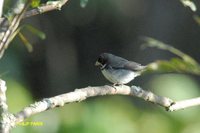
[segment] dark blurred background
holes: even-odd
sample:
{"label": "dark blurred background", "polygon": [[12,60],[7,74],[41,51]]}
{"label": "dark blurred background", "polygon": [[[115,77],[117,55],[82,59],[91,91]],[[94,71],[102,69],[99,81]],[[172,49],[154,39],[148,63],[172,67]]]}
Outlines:
{"label": "dark blurred background", "polygon": [[[28,52],[18,37],[16,37],[9,47],[0,63],[0,71],[2,74],[1,78],[7,81],[8,89],[13,91],[10,95],[11,99],[18,97],[27,97],[22,102],[32,99],[36,100],[72,91],[77,88],[110,84],[103,76],[100,71],[94,65],[98,55],[104,52],[108,52],[145,65],[159,59],[169,59],[176,56],[168,52],[151,48],[141,50],[141,46],[142,42],[140,38],[144,36],[148,36],[167,43],[188,54],[200,62],[200,51],[199,47],[200,41],[199,37],[200,33],[200,28],[193,18],[194,13],[188,8],[184,6],[177,0],[90,0],[85,8],[81,8],[80,4],[80,0],[71,0],[59,11],[54,11],[28,18],[23,21],[22,25],[28,23],[46,33],[46,40],[41,40],[27,31],[21,31],[30,40],[35,50],[31,53]],[[50,114],[54,122],[54,127],[57,124],[55,131],[52,128],[52,132],[112,132],[130,133],[133,132],[151,132],[151,130],[145,130],[144,127],[151,128],[153,133],[162,132],[162,133],[169,132],[193,133],[191,129],[195,129],[194,132],[199,130],[200,123],[198,122],[200,118],[196,118],[198,107],[190,112],[185,112],[170,114],[156,106],[135,98],[118,96],[114,97],[93,98],[79,105],[67,105],[65,114],[71,118],[73,122],[66,122],[69,117],[64,120],[67,124],[59,124],[57,114],[51,114],[48,110],[49,115],[40,121],[46,120]],[[168,96],[179,100],[199,95],[199,89],[198,78],[191,75],[169,74],[163,74],[161,75],[146,75],[138,78],[130,83],[158,93],[158,94]],[[87,118],[93,124],[102,117],[110,117],[100,121],[98,126],[80,124],[80,113],[76,110],[88,110],[81,115],[82,122],[88,123]],[[104,128],[103,123],[111,124],[114,120],[120,122],[114,124],[116,129],[110,129],[109,126]],[[110,115],[117,110],[123,111],[115,116],[119,119],[114,119],[115,115]],[[70,106],[75,106],[73,111],[77,112],[70,115]],[[187,123],[195,123],[195,127],[190,127],[186,128]],[[33,132],[40,132],[38,127],[34,127]],[[21,110],[18,106],[11,102],[12,106],[17,106],[15,110]],[[119,125],[124,126],[124,128],[118,130]],[[118,103],[121,103],[121,109],[118,109]],[[196,0],[197,8],[200,4]],[[26,101],[24,106],[29,105]],[[18,129],[21,133],[23,129]],[[124,115],[126,113],[128,120]],[[129,124],[132,125],[129,130]],[[109,107],[112,109],[105,109]],[[101,114],[102,116],[96,115]]]}

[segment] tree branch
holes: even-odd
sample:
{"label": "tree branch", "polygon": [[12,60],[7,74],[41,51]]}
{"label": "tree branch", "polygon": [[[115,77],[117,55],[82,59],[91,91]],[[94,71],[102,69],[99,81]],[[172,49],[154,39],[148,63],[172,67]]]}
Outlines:
{"label": "tree branch", "polygon": [[3,8],[4,0],[1,0],[0,3],[0,19],[3,13]]}
{"label": "tree branch", "polygon": [[6,90],[7,90],[5,81],[1,80],[0,81],[0,122],[1,120],[0,128],[0,132],[3,133],[8,133],[10,129],[10,123],[8,123],[10,120],[8,116],[7,118],[8,110],[8,106],[6,102]]}
{"label": "tree branch", "polygon": [[200,97],[198,98],[175,102],[169,98],[165,97],[159,96],[149,91],[143,90],[142,88],[135,86],[119,85],[121,86],[107,86],[109,85],[101,86],[89,87],[78,89],[75,90],[75,91],[59,95],[54,97],[48,98],[46,98],[38,102],[36,102],[27,107],[26,107],[21,111],[15,114],[15,115],[11,114],[7,111],[7,107],[5,95],[6,88],[5,86],[5,82],[1,81],[0,84],[0,106],[1,104],[0,109],[4,111],[1,116],[3,116],[2,123],[3,123],[1,129],[8,129],[9,132],[10,127],[14,127],[17,123],[21,122],[35,114],[51,109],[55,108],[56,107],[63,106],[66,104],[74,102],[79,102],[84,100],[90,97],[108,95],[127,95],[137,97],[149,102],[159,105],[163,107],[168,111],[175,111],[186,108],[194,106],[200,105]]}
{"label": "tree branch", "polygon": [[40,6],[36,8],[32,9],[28,11],[24,14],[23,18],[25,18],[33,16],[47,12],[54,10],[61,10],[61,7],[67,3],[69,1],[67,0],[58,0],[60,1],[55,1],[47,2],[47,3]]}
{"label": "tree branch", "polygon": [[3,112],[7,111],[8,107],[7,103],[6,102],[6,90],[7,90],[5,81],[1,80],[0,81],[0,111]]}
{"label": "tree branch", "polygon": [[[22,19],[33,16],[44,13],[55,10],[60,10],[62,6],[63,6],[69,1],[67,0],[61,0],[57,1],[53,1],[47,2],[47,3],[40,6],[36,8],[31,9],[25,12],[22,18]],[[9,24],[8,20],[4,17],[5,18],[0,18],[0,23],[1,29],[3,28],[2,32],[3,31],[5,31],[5,30],[9,25]]]}
{"label": "tree branch", "polygon": [[19,112],[15,115],[16,119],[15,123],[21,122],[25,120],[27,118],[35,114],[60,106],[64,106],[64,104],[66,104],[74,102],[79,102],[88,98],[89,97],[99,96],[108,95],[118,95],[116,94],[122,95],[126,95],[135,96],[145,100],[146,101],[154,103],[167,108],[170,107],[171,104],[174,103],[171,99],[153,94],[152,92],[146,91],[136,86],[132,86],[130,87],[125,85],[119,86],[114,86],[116,87],[106,85],[104,86],[88,87],[80,89],[77,89],[73,92],[71,92],[64,94],[59,95],[54,97],[43,99],[43,100],[30,105],[30,106],[25,108],[21,111]]}
{"label": "tree branch", "polygon": [[180,101],[179,101],[171,105],[168,109],[170,111],[175,111],[187,108],[194,106],[196,106],[200,105],[200,97],[198,97],[196,98],[191,99]]}
{"label": "tree branch", "polygon": [[[28,11],[27,10],[28,6],[29,8],[30,1],[30,0],[26,3],[27,4],[21,2],[17,2],[16,6],[17,7],[13,8],[13,18],[10,24],[6,18],[0,18],[0,59],[3,55],[5,50],[8,46],[9,44],[15,36],[16,35],[15,32],[18,27],[21,20],[21,19],[32,16],[43,13],[53,10],[59,9],[60,11],[61,7],[69,0],[66,0],[52,1],[45,3],[47,4],[42,5],[39,7],[32,9]],[[19,5],[24,8],[19,8],[18,5]],[[21,4],[23,4],[26,6],[21,6]]]}

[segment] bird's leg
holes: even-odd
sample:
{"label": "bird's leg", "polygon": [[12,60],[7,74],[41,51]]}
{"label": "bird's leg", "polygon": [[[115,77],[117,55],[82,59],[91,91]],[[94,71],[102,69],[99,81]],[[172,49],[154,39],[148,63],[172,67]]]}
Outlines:
{"label": "bird's leg", "polygon": [[118,85],[116,84],[118,83],[114,83],[113,85],[112,83],[112,86],[115,90],[116,93],[117,89],[115,86]]}

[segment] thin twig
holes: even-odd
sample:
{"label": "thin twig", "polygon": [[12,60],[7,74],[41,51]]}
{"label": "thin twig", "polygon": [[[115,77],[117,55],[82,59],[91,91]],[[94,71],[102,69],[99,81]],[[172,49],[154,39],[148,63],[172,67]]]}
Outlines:
{"label": "thin twig", "polygon": [[0,19],[2,16],[3,12],[3,8],[4,0],[0,0]]}
{"label": "thin twig", "polygon": [[[30,0],[26,2],[28,3],[20,3],[18,4],[23,4],[25,5],[24,6],[19,12],[19,14],[16,14],[13,18],[8,28],[2,37],[0,44],[0,59],[3,55],[5,50],[8,46],[10,42],[14,37],[13,34],[18,27],[21,20],[24,15],[24,14],[29,6],[31,1]],[[14,8],[13,10],[15,10]]]}
{"label": "thin twig", "polygon": [[[29,10],[25,12],[22,18],[23,19],[29,17],[30,17],[41,14],[51,11],[56,10],[61,10],[61,7],[65,5],[68,1],[69,0],[60,0],[56,1],[48,2],[47,3],[35,8]],[[4,28],[5,30],[6,26],[7,28],[9,24],[7,19],[5,18],[0,18],[0,22],[1,28]],[[4,24],[1,23],[5,22],[4,23]]]}
{"label": "thin twig", "polygon": [[175,111],[187,108],[194,106],[196,106],[200,105],[200,97],[195,98],[186,100],[178,101],[171,105],[168,109],[170,111]]}
{"label": "thin twig", "polygon": [[23,17],[24,18],[30,17],[33,16],[47,12],[54,10],[61,10],[61,7],[67,3],[69,1],[67,0],[61,0],[57,1],[49,2],[38,7],[30,10],[25,13]]}

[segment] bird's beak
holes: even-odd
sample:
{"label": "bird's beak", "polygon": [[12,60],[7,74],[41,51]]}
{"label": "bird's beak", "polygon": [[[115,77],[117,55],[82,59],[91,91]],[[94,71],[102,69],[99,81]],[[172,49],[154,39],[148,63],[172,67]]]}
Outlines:
{"label": "bird's beak", "polygon": [[95,63],[95,66],[100,66],[101,65],[97,60]]}

